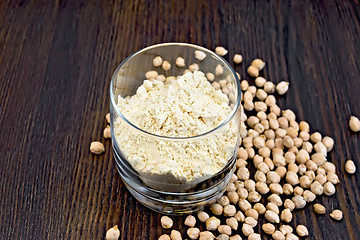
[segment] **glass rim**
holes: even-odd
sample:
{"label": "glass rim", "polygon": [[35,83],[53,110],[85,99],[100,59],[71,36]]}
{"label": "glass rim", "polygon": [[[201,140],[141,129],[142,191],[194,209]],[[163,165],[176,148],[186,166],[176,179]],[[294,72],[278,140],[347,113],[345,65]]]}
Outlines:
{"label": "glass rim", "polygon": [[[114,72],[111,79],[110,88],[110,101],[118,115],[128,124],[133,128],[145,134],[156,138],[168,140],[182,140],[195,139],[200,138],[215,132],[228,124],[233,118],[237,112],[240,105],[241,99],[241,94],[240,81],[236,73],[229,63],[223,58],[212,51],[206,48],[193,44],[177,42],[169,42],[167,43],[162,43],[149,46],[138,51],[130,55],[123,61],[119,65]],[[118,73],[122,66],[129,60],[133,57],[144,52],[155,48],[162,47],[165,46],[185,46],[194,48],[200,50],[204,51],[212,55],[217,57],[222,63],[229,68],[232,73],[234,78],[235,78],[235,82],[237,86],[237,98],[234,109],[232,109],[231,113],[227,117],[221,124],[214,128],[206,132],[196,135],[188,137],[174,137],[158,135],[144,130],[140,128],[127,119],[121,112],[114,99],[113,87]]]}

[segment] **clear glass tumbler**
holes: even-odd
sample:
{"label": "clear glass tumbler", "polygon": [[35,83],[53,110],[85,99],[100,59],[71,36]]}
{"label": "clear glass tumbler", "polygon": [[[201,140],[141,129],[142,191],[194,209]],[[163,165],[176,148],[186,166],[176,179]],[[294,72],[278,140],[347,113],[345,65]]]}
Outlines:
{"label": "clear glass tumbler", "polygon": [[[149,208],[165,214],[186,214],[203,209],[206,205],[214,202],[222,195],[234,172],[238,147],[241,140],[239,132],[240,126],[240,103],[241,93],[239,80],[231,66],[222,58],[211,51],[202,47],[190,44],[180,43],[164,43],[145,48],[133,54],[123,61],[116,70],[113,75],[110,88],[110,106],[111,126],[113,150],[117,169],[128,189],[136,199]],[[175,61],[179,56],[185,59],[186,65],[197,63],[200,71],[207,73],[212,72],[216,78],[210,81],[228,95],[231,112],[219,126],[206,133],[190,137],[173,137],[161,136],[142,130],[126,119],[117,105],[119,98],[135,95],[138,87],[142,85],[147,71],[156,71],[166,77],[183,75],[187,68],[176,66]],[[127,154],[131,151],[152,151],[154,160],[165,164],[168,159],[162,150],[165,145],[178,150],[178,158],[185,158],[191,161],[198,161],[200,156],[194,156],[183,150],[193,146],[199,146],[206,151],[225,152],[224,158],[226,163],[216,174],[189,181],[175,178],[172,174],[159,175],[153,174],[149,171],[140,171],[134,160],[130,161]],[[154,67],[153,60],[157,55],[170,62],[171,68],[165,72],[161,67]],[[196,49],[206,54],[206,58],[200,61],[194,57]],[[222,74],[215,75],[215,68],[220,64],[223,68]],[[224,146],[218,146],[215,140],[220,138],[228,143]],[[213,159],[200,159],[206,161],[209,165],[213,164]]]}

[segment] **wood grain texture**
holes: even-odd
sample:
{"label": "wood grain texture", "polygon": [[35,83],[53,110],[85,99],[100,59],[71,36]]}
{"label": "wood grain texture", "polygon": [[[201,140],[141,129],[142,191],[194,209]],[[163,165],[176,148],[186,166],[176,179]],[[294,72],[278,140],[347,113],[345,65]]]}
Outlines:
{"label": "wood grain texture", "polygon": [[[159,225],[160,215],[145,208],[129,194],[115,169],[110,142],[102,139],[102,130],[106,124],[104,117],[109,110],[109,86],[111,76],[117,65],[130,54],[152,44],[172,41],[193,43],[212,49],[219,44],[229,49],[228,61],[236,53],[242,53],[245,62],[235,68],[246,79],[246,68],[253,58],[260,57],[267,63],[262,75],[275,82],[287,79],[291,85],[288,95],[278,100],[280,107],[294,109],[299,120],[308,120],[312,129],[335,138],[336,145],[329,158],[335,165],[341,181],[334,196],[318,198],[328,209],[339,208],[344,211],[344,219],[340,222],[334,222],[327,216],[315,216],[310,206],[296,213],[295,223],[308,225],[310,234],[309,239],[360,239],[360,170],[353,177],[346,174],[343,167],[346,159],[352,158],[360,169],[360,135],[351,133],[348,128],[348,119],[353,114],[360,117],[360,6],[358,1],[238,1],[234,0],[224,1],[147,1],[143,0],[123,1],[0,1],[0,228],[0,239],[103,239],[107,228],[117,224],[121,231],[121,239],[156,239],[164,232]],[[89,143],[100,138],[108,151],[98,157],[89,153]],[[185,233],[186,229],[180,217],[175,219],[175,228]]]}

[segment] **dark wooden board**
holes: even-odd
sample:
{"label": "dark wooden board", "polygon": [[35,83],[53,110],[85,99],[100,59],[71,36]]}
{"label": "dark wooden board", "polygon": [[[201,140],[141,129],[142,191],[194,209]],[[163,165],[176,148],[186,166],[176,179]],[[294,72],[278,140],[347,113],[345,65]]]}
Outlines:
{"label": "dark wooden board", "polygon": [[[262,74],[275,82],[285,79],[292,83],[288,94],[279,100],[280,107],[294,109],[299,120],[308,120],[312,129],[335,138],[336,145],[329,158],[336,165],[341,182],[337,187],[336,196],[318,198],[328,209],[341,208],[344,212],[344,219],[340,222],[334,222],[327,216],[315,216],[310,206],[296,213],[296,223],[307,225],[311,234],[308,239],[360,239],[360,170],[353,177],[346,174],[343,167],[346,159],[352,158],[360,169],[359,134],[352,134],[348,128],[348,118],[353,114],[360,117],[360,6],[358,1],[342,0],[330,1],[141,1],[0,1],[0,239],[103,239],[107,228],[117,223],[121,231],[121,239],[157,239],[163,231],[159,225],[160,215],[145,208],[129,194],[115,169],[110,141],[102,139],[102,131],[106,123],[104,117],[109,110],[109,86],[112,73],[125,57],[142,48],[156,43],[173,41],[193,43],[212,49],[219,44],[229,49],[228,61],[236,53],[241,53],[244,58],[243,64],[235,67],[246,79],[245,69],[254,57],[261,57],[267,64]],[[107,151],[104,155],[94,156],[89,151],[89,142],[100,139],[104,143]],[[175,228],[186,231],[181,218],[175,218]]]}

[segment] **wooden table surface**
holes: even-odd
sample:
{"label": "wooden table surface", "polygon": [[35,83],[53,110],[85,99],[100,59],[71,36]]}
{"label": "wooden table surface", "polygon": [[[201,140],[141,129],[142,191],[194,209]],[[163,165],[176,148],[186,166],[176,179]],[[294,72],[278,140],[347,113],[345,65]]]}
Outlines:
{"label": "wooden table surface", "polygon": [[[308,120],[312,129],[334,138],[336,145],[329,158],[336,166],[341,182],[336,186],[337,192],[333,197],[321,197],[317,201],[323,203],[328,209],[341,208],[344,212],[344,219],[340,222],[332,221],[329,216],[315,216],[311,207],[296,212],[295,223],[308,225],[310,233],[309,239],[360,239],[360,171],[351,176],[345,173],[344,166],[346,159],[352,158],[360,170],[360,135],[349,132],[348,121],[352,114],[360,116],[360,6],[358,0],[316,1],[140,1],[0,1],[0,235],[0,239],[103,239],[107,228],[117,224],[121,231],[121,239],[155,239],[163,233],[159,223],[161,215],[145,208],[129,194],[115,168],[110,141],[102,139],[102,131],[106,124],[104,117],[109,110],[109,84],[113,71],[130,54],[152,44],[174,41],[192,43],[213,49],[219,44],[230,50],[225,58],[230,60],[235,53],[242,53],[245,62],[235,68],[243,77],[253,81],[246,73],[246,68],[254,58],[261,57],[267,64],[262,74],[273,81],[289,80],[291,87],[286,96],[279,99],[279,106],[294,109],[298,120]],[[95,156],[89,152],[90,141],[99,140],[105,144],[106,154]],[[184,231],[183,218],[175,219],[175,228]]]}

